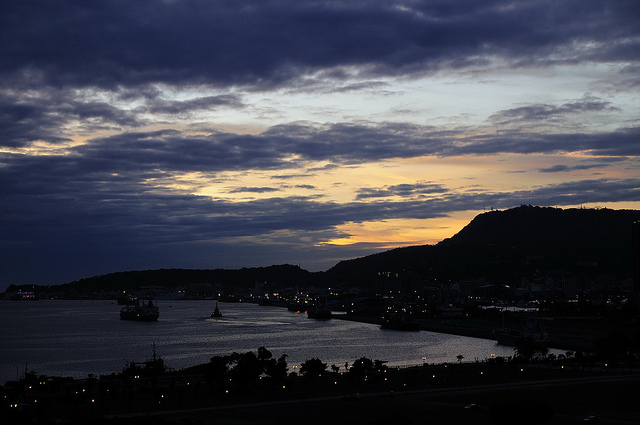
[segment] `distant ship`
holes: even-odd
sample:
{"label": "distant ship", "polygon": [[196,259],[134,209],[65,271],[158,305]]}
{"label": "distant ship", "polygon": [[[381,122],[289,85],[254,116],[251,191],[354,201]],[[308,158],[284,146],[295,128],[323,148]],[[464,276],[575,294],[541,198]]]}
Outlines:
{"label": "distant ship", "polygon": [[159,317],[159,310],[150,297],[147,302],[141,302],[138,298],[128,301],[127,305],[120,311],[120,318],[123,320],[146,321],[157,321]]}
{"label": "distant ship", "polygon": [[306,296],[297,292],[296,294],[289,299],[287,303],[287,307],[288,311],[296,312],[301,313],[306,312],[309,306],[307,301],[308,301]]}
{"label": "distant ship", "polygon": [[535,320],[532,320],[527,323],[523,329],[516,329],[503,327],[503,328],[493,330],[494,335],[498,344],[501,345],[516,346],[524,339],[531,339],[535,342],[543,346],[547,346],[549,342],[549,335],[543,328],[539,319]]}
{"label": "distant ship", "polygon": [[143,377],[148,378],[161,376],[172,370],[165,366],[163,358],[156,355],[155,343],[152,344],[153,350],[153,355],[152,359],[142,362],[129,362],[122,372],[122,376],[129,377]]}
{"label": "distant ship", "polygon": [[10,300],[16,301],[33,300],[39,300],[39,296],[32,291],[19,291],[15,292],[7,292],[5,295],[6,298]]}
{"label": "distant ship", "polygon": [[331,319],[332,313],[330,307],[323,303],[317,304],[311,308],[307,308],[307,317],[309,318],[321,320],[326,320]]}
{"label": "distant ship", "polygon": [[212,314],[211,315],[212,318],[222,317],[222,313],[220,311],[218,307],[218,303],[216,301],[216,305],[214,310]]}
{"label": "distant ship", "polygon": [[404,331],[420,331],[420,323],[411,321],[407,319],[405,315],[393,314],[385,314],[383,317],[380,325],[382,329],[388,329]]}

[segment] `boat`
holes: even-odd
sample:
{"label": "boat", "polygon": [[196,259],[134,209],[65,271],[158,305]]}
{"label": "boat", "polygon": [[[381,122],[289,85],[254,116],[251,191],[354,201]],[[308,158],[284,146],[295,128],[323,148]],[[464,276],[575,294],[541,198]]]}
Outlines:
{"label": "boat", "polygon": [[292,312],[301,313],[306,311],[307,310],[307,306],[303,303],[299,302],[291,301],[287,303],[287,310]]}
{"label": "boat", "polygon": [[543,329],[540,319],[529,320],[523,329],[517,329],[505,327],[493,330],[494,335],[496,340],[499,345],[517,346],[523,339],[531,339],[538,344],[543,346],[547,346],[549,342],[549,334]]}
{"label": "boat", "polygon": [[146,321],[156,321],[159,317],[159,310],[150,297],[146,302],[142,302],[137,298],[132,300],[129,300],[127,304],[120,312],[120,318],[123,320]]}
{"label": "boat", "polygon": [[158,356],[157,357],[155,343],[152,344],[153,352],[152,360],[151,358],[143,362],[129,362],[122,372],[122,376],[127,377],[133,377],[137,379],[142,378],[153,378],[164,375],[174,369],[167,368],[162,357]]}
{"label": "boat", "polygon": [[212,314],[211,315],[212,318],[222,317],[222,313],[220,311],[218,307],[218,303],[216,301],[216,305],[214,310]]}
{"label": "boat", "polygon": [[380,325],[382,329],[388,329],[404,331],[420,331],[420,323],[408,320],[405,315],[393,314],[385,314],[383,317]]}
{"label": "boat", "polygon": [[331,319],[332,313],[330,307],[324,303],[320,303],[322,304],[317,304],[311,308],[307,309],[307,317],[309,318],[321,320],[326,320]]}
{"label": "boat", "polygon": [[302,313],[306,312],[309,306],[307,301],[308,301],[306,297],[299,293],[297,293],[289,299],[287,303],[287,310],[293,312]]}

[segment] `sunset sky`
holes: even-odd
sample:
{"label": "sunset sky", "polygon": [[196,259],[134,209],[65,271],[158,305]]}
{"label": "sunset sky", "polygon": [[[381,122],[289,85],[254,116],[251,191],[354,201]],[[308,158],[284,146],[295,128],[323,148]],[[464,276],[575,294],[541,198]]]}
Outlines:
{"label": "sunset sky", "polygon": [[289,263],[311,271],[327,270],[339,261],[402,246],[432,244],[455,234],[480,212],[528,204],[541,206],[640,209],[640,2],[636,0],[560,0],[308,1],[234,0],[46,1],[13,0],[0,2],[0,290],[14,284],[57,284],[109,272],[163,268],[237,268]]}

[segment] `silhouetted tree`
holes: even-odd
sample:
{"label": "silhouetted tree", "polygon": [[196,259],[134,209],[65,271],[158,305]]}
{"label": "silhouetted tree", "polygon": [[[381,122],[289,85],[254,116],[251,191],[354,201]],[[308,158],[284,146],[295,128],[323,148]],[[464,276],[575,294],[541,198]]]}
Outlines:
{"label": "silhouetted tree", "polygon": [[532,360],[536,354],[540,354],[544,355],[548,352],[548,348],[541,344],[531,337],[521,338],[518,342],[515,348],[516,355],[526,362],[528,362]]}
{"label": "silhouetted tree", "polygon": [[277,383],[281,381],[286,377],[287,373],[287,363],[286,361],[287,355],[283,354],[278,360],[271,358],[266,362],[264,368],[264,372],[268,380],[272,383]]}
{"label": "silhouetted tree", "polygon": [[310,379],[323,375],[326,372],[327,364],[322,362],[319,358],[313,358],[307,360],[301,364],[300,368],[300,372],[305,378]]}
{"label": "silhouetted tree", "polygon": [[231,362],[231,358],[228,356],[213,356],[210,360],[206,367],[205,371],[204,376],[205,381],[212,387],[217,384],[222,388],[229,375],[229,363]]}
{"label": "silhouetted tree", "polygon": [[385,365],[386,361],[376,360],[374,360],[374,369],[379,372],[381,372],[387,370],[387,366]]}
{"label": "silhouetted tree", "polygon": [[594,344],[594,351],[597,357],[601,360],[606,361],[615,365],[622,361],[630,366],[634,364],[640,356],[640,331],[632,331],[621,329],[615,329],[605,336],[596,340]]}
{"label": "silhouetted tree", "polygon": [[251,352],[247,352],[243,354],[234,353],[235,360],[235,364],[231,371],[232,376],[236,379],[238,383],[241,387],[245,387],[250,383],[255,383],[262,373],[262,368],[259,360],[255,353]]}
{"label": "silhouetted tree", "polygon": [[359,378],[364,376],[367,372],[375,370],[374,367],[374,363],[372,360],[365,357],[362,357],[356,360],[355,360],[349,371],[350,374]]}
{"label": "silhouetted tree", "polygon": [[269,350],[264,347],[259,347],[258,350],[257,358],[260,360],[268,360],[272,358],[272,354]]}

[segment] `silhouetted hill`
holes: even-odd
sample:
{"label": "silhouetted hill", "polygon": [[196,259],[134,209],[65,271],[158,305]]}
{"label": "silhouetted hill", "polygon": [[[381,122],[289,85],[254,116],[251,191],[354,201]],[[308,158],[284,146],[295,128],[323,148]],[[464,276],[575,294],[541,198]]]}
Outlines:
{"label": "silhouetted hill", "polygon": [[632,210],[590,209],[565,209],[545,207],[522,206],[508,210],[488,212],[477,216],[455,236],[443,242],[458,246],[465,245],[479,245],[534,246],[543,247],[553,243],[592,246],[600,246],[600,244],[620,244],[631,243],[632,223],[640,219],[640,211]]}
{"label": "silhouetted hill", "polygon": [[62,291],[93,291],[102,290],[109,291],[129,289],[138,289],[144,286],[161,286],[174,287],[180,285],[207,283],[249,288],[257,282],[267,282],[274,283],[284,286],[294,286],[303,282],[312,281],[311,273],[293,265],[274,265],[269,267],[245,268],[233,270],[221,269],[200,270],[188,269],[165,269],[121,272],[87,278],[57,286]]}
{"label": "silhouetted hill", "polygon": [[478,215],[456,235],[437,244],[396,249],[357,259],[342,261],[327,272],[327,277],[341,281],[354,281],[363,284],[371,283],[377,272],[392,272],[409,274],[432,281],[484,278],[505,283],[540,273],[551,276],[557,275],[588,276],[614,275],[620,278],[630,277],[632,273],[632,222],[640,220],[640,211],[634,210],[590,209],[568,209],[523,206],[507,210],[488,212]]}
{"label": "silhouetted hill", "polygon": [[340,284],[369,288],[380,273],[392,273],[407,279],[436,282],[470,279],[483,279],[500,283],[518,282],[522,278],[538,276],[570,276],[588,278],[606,275],[618,280],[632,277],[632,223],[640,220],[640,210],[584,209],[564,209],[544,207],[522,206],[516,208],[479,214],[456,235],[437,244],[399,248],[355,259],[342,261],[328,271],[312,273],[292,265],[282,265],[234,270],[217,269],[211,270],[170,269],[122,272],[88,278],[58,286],[57,290],[82,292],[104,290],[138,289],[142,286],[166,286],[171,287],[193,283],[208,283],[250,288],[257,282],[269,282],[275,287],[333,286]]}

